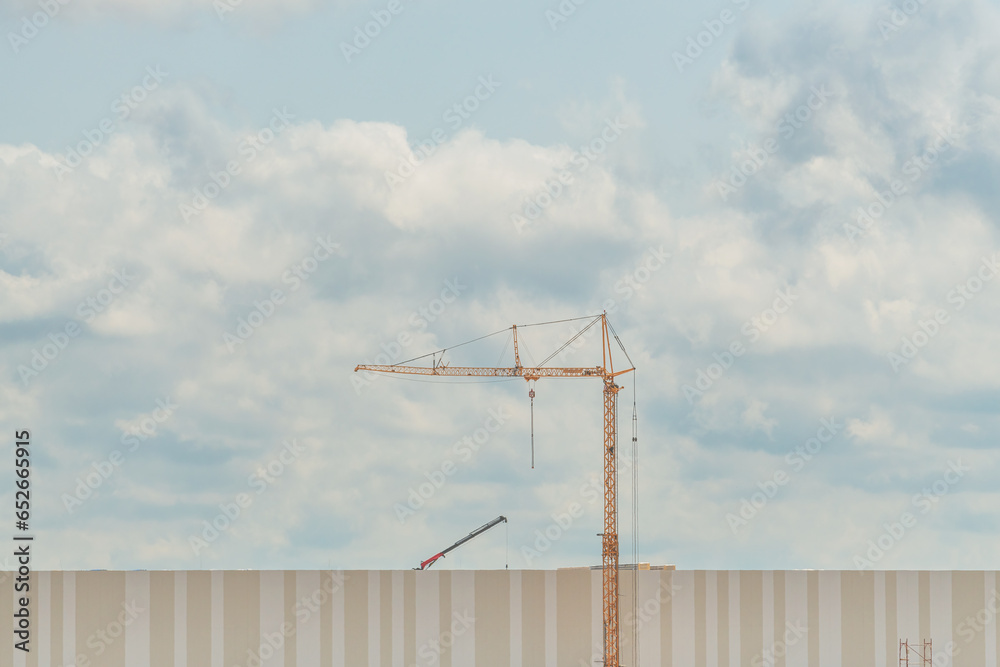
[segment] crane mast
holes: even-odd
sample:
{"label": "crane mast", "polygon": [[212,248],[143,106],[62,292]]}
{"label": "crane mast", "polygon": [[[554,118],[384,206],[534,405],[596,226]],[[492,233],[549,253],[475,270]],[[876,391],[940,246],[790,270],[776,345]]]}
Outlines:
{"label": "crane mast", "polygon": [[602,546],[604,641],[604,667],[620,667],[619,602],[619,543],[617,525],[617,395],[621,388],[615,381],[617,376],[634,371],[634,367],[615,371],[611,354],[611,333],[605,312],[594,318],[593,324],[600,318],[602,337],[602,365],[591,367],[552,367],[541,365],[534,367],[521,366],[517,339],[517,324],[511,327],[513,341],[514,367],[455,367],[436,362],[430,367],[399,365],[380,365],[360,364],[354,372],[363,371],[412,375],[428,375],[444,377],[520,377],[530,382],[544,378],[599,378],[603,380],[604,411],[604,531],[602,535]]}

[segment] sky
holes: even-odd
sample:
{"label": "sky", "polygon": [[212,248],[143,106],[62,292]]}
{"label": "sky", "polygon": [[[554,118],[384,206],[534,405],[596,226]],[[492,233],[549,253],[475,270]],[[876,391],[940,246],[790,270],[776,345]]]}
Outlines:
{"label": "sky", "polygon": [[[613,347],[619,378],[620,558],[690,569],[993,569],[1000,555],[997,441],[1000,363],[991,340],[1000,321],[1000,200],[1000,5],[983,0],[912,0],[896,3],[754,0],[613,5],[592,0],[460,4],[446,0],[173,0],[9,0],[0,7],[0,312],[0,474],[14,482],[18,432],[30,431],[31,529],[38,569],[409,569],[500,514],[510,520],[439,561],[434,568],[548,569],[601,563],[603,400],[599,381],[539,380],[532,410],[526,382],[393,377],[353,372],[360,363],[436,363],[485,366],[514,365],[506,328],[555,321],[518,331],[522,363],[538,365],[605,310],[624,348]],[[548,364],[597,367],[602,342],[594,326]],[[14,485],[3,482],[0,505],[14,510]]]}

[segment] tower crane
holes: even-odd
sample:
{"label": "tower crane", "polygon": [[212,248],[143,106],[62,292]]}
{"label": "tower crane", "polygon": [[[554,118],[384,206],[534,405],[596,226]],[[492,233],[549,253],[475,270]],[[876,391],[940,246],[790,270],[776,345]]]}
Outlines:
{"label": "tower crane", "polygon": [[[407,375],[427,375],[441,377],[521,377],[530,383],[543,378],[589,378],[601,380],[603,384],[604,406],[604,531],[602,535],[603,577],[604,667],[620,667],[619,614],[619,544],[617,526],[617,482],[616,459],[617,431],[617,395],[621,388],[615,381],[618,376],[634,371],[634,366],[615,372],[611,353],[613,337],[628,358],[620,339],[609,324],[606,312],[593,317],[591,322],[539,365],[532,367],[522,365],[518,351],[517,325],[510,327],[513,340],[514,367],[459,367],[447,365],[435,359],[431,367],[397,364],[393,365],[363,364],[357,366],[354,372],[363,371]],[[552,367],[544,365],[599,321],[602,335],[602,364],[594,367]],[[534,390],[530,388],[529,395],[533,400]]]}

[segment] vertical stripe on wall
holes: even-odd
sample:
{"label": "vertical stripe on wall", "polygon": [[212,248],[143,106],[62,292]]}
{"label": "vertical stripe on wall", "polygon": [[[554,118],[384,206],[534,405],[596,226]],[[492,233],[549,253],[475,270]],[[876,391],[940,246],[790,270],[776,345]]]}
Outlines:
{"label": "vertical stripe on wall", "polygon": [[706,606],[705,602],[706,588],[704,571],[694,571],[693,575],[694,583],[694,649],[694,667],[705,667],[706,653]]}
{"label": "vertical stripe on wall", "polygon": [[740,571],[729,571],[729,601],[728,608],[729,630],[729,649],[730,667],[740,667],[741,659],[741,621],[740,616],[741,602]]}
{"label": "vertical stripe on wall", "polygon": [[774,653],[774,667],[786,667],[787,645],[790,638],[786,634],[787,630],[785,625],[786,619],[785,606],[786,602],[785,585],[785,571],[775,571],[773,575],[774,579],[774,633],[773,644],[775,648]]}
{"label": "vertical stripe on wall", "polygon": [[188,621],[187,598],[188,576],[187,572],[174,572],[174,624],[175,628],[174,641],[174,667],[188,667],[188,648],[187,625]]}
{"label": "vertical stripe on wall", "polygon": [[391,571],[382,571],[380,575],[380,611],[379,615],[380,621],[380,667],[392,667],[393,655],[393,640],[394,636],[393,627],[394,610],[393,603],[393,577]]}
{"label": "vertical stripe on wall", "polygon": [[877,570],[874,574],[874,601],[875,667],[897,667],[887,663],[887,657],[886,632],[888,612],[886,606],[886,572]]}
{"label": "vertical stripe on wall", "polygon": [[[482,571],[474,573],[475,581],[474,598],[475,602],[473,631],[475,635],[475,664],[480,665],[496,664],[509,666],[512,662],[511,619],[512,611],[511,580],[508,571]],[[582,612],[589,612],[589,604],[582,604]],[[590,587],[584,587],[588,595]]]}
{"label": "vertical stripe on wall", "polygon": [[[3,607],[10,609],[11,622],[18,606],[18,596],[14,588],[14,575],[10,572],[0,572],[0,593]],[[19,660],[24,664],[23,653],[14,647],[15,643],[15,637],[12,632],[2,631],[0,635],[0,653],[9,656],[11,665],[17,665]]]}
{"label": "vertical stripe on wall", "polygon": [[[282,571],[282,602],[284,628],[288,628],[290,633],[291,629],[295,627],[296,619],[294,610],[296,602],[295,598],[297,590],[297,580],[295,571]],[[298,667],[297,641],[287,633],[281,633],[288,637],[283,643],[285,667]]]}
{"label": "vertical stripe on wall", "polygon": [[476,609],[475,588],[475,571],[465,570],[457,570],[451,572],[452,596],[451,613],[447,630],[452,638],[449,643],[453,644],[452,653],[452,666],[457,667],[476,664],[476,647],[475,616]]}
{"label": "vertical stripe on wall", "polygon": [[[6,571],[0,571],[0,608],[9,606],[11,615],[15,613],[16,598],[14,588],[14,576],[12,572]],[[7,655],[10,659],[10,664],[13,664],[16,649],[14,647],[15,639],[12,632],[4,631],[0,633],[0,656]]]}
{"label": "vertical stripe on wall", "polygon": [[333,641],[332,628],[333,608],[335,591],[338,581],[335,577],[336,573],[327,570],[321,572],[320,576],[322,593],[320,597],[321,601],[319,614],[320,630],[320,667],[330,667],[333,663]]}
{"label": "vertical stripe on wall", "polygon": [[381,641],[380,606],[381,576],[379,571],[369,571],[367,576],[368,590],[367,610],[368,662],[369,667],[380,667]]}
{"label": "vertical stripe on wall", "polygon": [[[591,571],[587,568],[556,571],[556,629],[558,665],[591,665],[593,659],[590,634],[592,617],[591,598]],[[631,635],[623,622],[623,635]],[[476,664],[490,664],[484,661]],[[497,663],[504,664],[498,658]]]}
{"label": "vertical stripe on wall", "polygon": [[261,571],[259,577],[259,624],[261,635],[257,649],[262,667],[284,667],[285,652],[283,643],[279,644],[277,640],[286,634],[284,607],[285,603],[284,582],[285,575],[283,571]]}
{"label": "vertical stripe on wall", "polygon": [[125,636],[125,660],[127,667],[150,667],[150,616],[151,610],[150,575],[149,571],[134,571],[125,573],[125,605],[123,610],[126,615]]}
{"label": "vertical stripe on wall", "polygon": [[[345,619],[344,641],[345,645],[345,665],[367,667],[369,663],[368,642],[368,622],[369,584],[367,571],[347,571],[345,575],[344,589]],[[418,577],[418,607],[420,604],[420,581]],[[428,576],[433,576],[436,585],[436,573],[427,573]],[[436,612],[437,599],[435,590],[434,606]],[[436,635],[437,620],[435,617],[434,626]],[[429,605],[422,608],[429,610]]]}
{"label": "vertical stripe on wall", "polygon": [[52,643],[51,654],[52,662],[56,665],[60,664],[67,665],[75,664],[76,660],[69,662],[62,661],[65,643],[64,638],[64,579],[67,573],[59,572],[52,572],[50,577],[51,593],[51,639]]}
{"label": "vertical stripe on wall", "polygon": [[661,604],[660,613],[660,664],[664,667],[673,667],[673,643],[672,634],[674,601],[676,597],[678,582],[673,571],[663,571],[658,573],[661,589],[664,593],[663,597],[668,598]]}
{"label": "vertical stripe on wall", "polygon": [[763,650],[763,627],[762,618],[763,600],[762,591],[763,577],[761,571],[740,571],[740,604],[739,608],[740,624],[741,665],[746,666],[761,661]]}
{"label": "vertical stripe on wall", "polygon": [[995,572],[987,571],[982,573],[984,582],[984,593],[981,597],[984,607],[990,615],[985,624],[984,635],[984,642],[985,664],[990,666],[997,665],[997,636],[998,608],[995,590],[996,586]]}
{"label": "vertical stripe on wall", "polygon": [[[345,640],[346,620],[345,591],[347,583],[347,572],[340,570],[331,572],[333,588],[331,598],[331,612],[332,634],[331,641],[332,663],[333,667],[346,667],[346,647]],[[411,598],[415,607],[415,590]],[[407,662],[408,665],[415,664],[415,657],[412,662]]]}
{"label": "vertical stripe on wall", "polygon": [[175,661],[175,618],[174,614],[175,602],[174,598],[175,576],[172,572],[150,572],[150,606],[149,611],[150,643],[150,667],[174,667]]}
{"label": "vertical stripe on wall", "polygon": [[706,649],[705,654],[705,667],[719,667],[719,647],[718,582],[718,571],[706,571],[705,576],[705,601],[704,608]]}
{"label": "vertical stripe on wall", "polygon": [[43,667],[49,667],[52,663],[51,628],[51,575],[47,572],[39,572],[37,576],[38,586],[36,596],[37,604],[32,611],[35,615],[35,636],[37,660],[39,665]]}
{"label": "vertical stripe on wall", "polygon": [[[993,588],[988,593],[987,609],[994,610],[998,609],[998,600],[1000,600],[1000,578],[995,571],[990,573],[993,583]],[[994,617],[994,628],[996,640],[996,645],[997,662],[1000,663],[1000,613],[996,613]]]}
{"label": "vertical stripe on wall", "polygon": [[920,571],[918,574],[918,588],[919,630],[919,640],[931,639],[930,608],[930,576],[928,571]]}
{"label": "vertical stripe on wall", "polygon": [[920,641],[920,598],[918,592],[918,573],[914,571],[900,571],[896,573],[896,592],[897,640],[895,645],[898,665],[898,651],[899,641],[904,640],[915,642]]}
{"label": "vertical stripe on wall", "polygon": [[[297,571],[295,579],[295,600],[291,617],[287,620],[296,628],[295,638],[290,637],[285,640],[296,643],[296,660],[298,665],[304,666],[319,665],[320,651],[321,620],[319,610],[321,576],[320,571]],[[232,667],[227,663],[227,667]]]}
{"label": "vertical stripe on wall", "polygon": [[544,571],[545,627],[545,667],[557,667],[557,600],[556,571]]}
{"label": "vertical stripe on wall", "polygon": [[211,667],[224,667],[224,625],[225,621],[224,600],[224,571],[212,571],[210,575],[211,597]]}
{"label": "vertical stripe on wall", "polygon": [[76,647],[77,653],[85,654],[93,663],[108,667],[125,667],[125,628],[119,621],[126,597],[125,572],[78,572],[75,578],[76,596],[75,613]]}
{"label": "vertical stripe on wall", "polygon": [[[416,664],[416,619],[417,615],[416,596],[416,571],[410,570],[403,573],[404,598],[404,627],[403,634],[404,638],[403,663],[406,667],[410,667]],[[341,664],[336,667],[343,667]]]}
{"label": "vertical stripe on wall", "polygon": [[63,638],[63,660],[65,665],[74,665],[77,661],[77,647],[76,640],[77,634],[76,617],[77,613],[76,602],[76,584],[77,576],[75,572],[64,572],[62,578],[62,616]]}
{"label": "vertical stripe on wall", "polygon": [[730,662],[729,635],[729,577],[727,571],[716,571],[717,596],[718,642],[718,667],[729,667]]}
{"label": "vertical stripe on wall", "polygon": [[[870,571],[845,571],[840,574],[840,613],[841,635],[841,656],[843,663],[863,667],[875,667],[876,653],[876,640],[878,621],[876,617],[876,574]],[[884,608],[882,615],[884,624]]]}
{"label": "vertical stripe on wall", "polygon": [[785,657],[787,667],[798,667],[808,665],[810,639],[808,635],[808,574],[804,571],[790,571],[785,574],[785,626],[788,638]]}
{"label": "vertical stripe on wall", "polygon": [[633,611],[633,577],[634,571],[619,571],[619,594],[620,605],[619,609],[620,627],[620,639],[619,652],[621,664],[635,664],[633,660],[633,638],[631,618]]}
{"label": "vertical stripe on wall", "polygon": [[841,600],[841,573],[837,571],[823,571],[819,573],[820,647],[820,667],[840,667],[842,663],[842,640],[841,625],[842,621]]}
{"label": "vertical stripe on wall", "polygon": [[[986,642],[986,633],[978,630],[977,614],[983,610],[984,597],[982,593],[986,589],[984,572],[954,572],[952,579],[952,614],[955,621],[954,641],[959,649],[954,657],[954,667],[969,667],[981,665],[995,665],[995,659],[987,659]],[[940,640],[935,636],[935,653],[939,653],[944,646],[937,644]],[[988,628],[992,623],[985,623]]]}
{"label": "vertical stripe on wall", "polygon": [[[638,633],[640,645],[639,650],[640,667],[659,667],[661,663],[661,650],[660,615],[665,604],[669,604],[664,589],[660,587],[660,580],[659,571],[645,570],[638,573],[638,589],[640,597]],[[595,658],[600,659],[600,654]],[[592,665],[593,661],[587,664]]]}
{"label": "vertical stripe on wall", "polygon": [[898,623],[898,581],[896,572],[885,572],[886,638],[886,667],[898,667],[898,646],[899,642]]}
{"label": "vertical stripe on wall", "polygon": [[599,662],[603,660],[604,639],[603,634],[603,570],[590,570],[591,610],[591,653],[595,656],[594,660]]}
{"label": "vertical stripe on wall", "polygon": [[224,571],[222,579],[222,617],[223,664],[226,667],[249,664],[252,656],[254,660],[260,659],[260,643],[261,633],[266,629],[261,626],[261,573],[254,571]]}
{"label": "vertical stripe on wall", "polygon": [[774,571],[762,571],[762,578],[762,651],[761,662],[766,665],[773,665],[775,656],[774,601],[775,594],[774,585]]}
{"label": "vertical stripe on wall", "polygon": [[[439,660],[440,667],[453,667],[451,648],[443,645],[442,638],[450,628],[452,615],[452,599],[451,595],[452,585],[452,571],[441,571],[439,575],[439,633],[435,640],[440,645]],[[436,649],[434,654],[439,654]],[[459,664],[454,667],[461,667]]]}
{"label": "vertical stripe on wall", "polygon": [[672,576],[676,586],[673,600],[671,637],[672,641],[672,662],[675,667],[689,667],[693,665],[695,660],[695,601],[694,571],[674,571]]}
{"label": "vertical stripe on wall", "polygon": [[[4,631],[2,634],[9,634],[12,638],[12,667],[26,667],[28,653],[16,648],[16,643],[24,640],[16,636],[11,632]],[[13,626],[14,615],[20,608],[19,599],[24,595],[24,591],[18,591],[12,588],[13,592],[10,598],[6,599],[7,605],[11,612],[11,626]]]}
{"label": "vertical stripe on wall", "polygon": [[807,593],[808,644],[809,648],[808,661],[809,667],[820,667],[820,629],[819,625],[820,613],[819,588],[819,571],[808,571],[806,575]]}
{"label": "vertical stripe on wall", "polygon": [[[434,665],[426,656],[430,655],[430,648],[439,635],[440,615],[439,616],[440,600],[439,573],[435,571],[416,571],[415,575],[416,607],[419,611],[416,617],[415,629],[417,664],[422,665]],[[359,664],[366,665],[368,661],[362,662],[349,659],[346,663],[352,667]],[[350,597],[347,601],[347,608],[352,609]],[[352,587],[348,579],[348,591]]]}
{"label": "vertical stripe on wall", "polygon": [[935,667],[952,667],[952,657],[948,647],[952,640],[952,572],[928,572],[929,625],[930,629],[929,636],[933,643],[934,654],[938,660]]}
{"label": "vertical stripe on wall", "polygon": [[392,658],[391,667],[405,667],[404,659],[405,625],[405,594],[404,571],[393,571],[391,575],[392,597],[391,601],[392,609]]}
{"label": "vertical stripe on wall", "polygon": [[39,598],[38,594],[40,586],[39,578],[42,573],[36,570],[29,575],[29,589],[26,593],[28,605],[30,622],[32,631],[29,646],[30,650],[27,654],[26,659],[26,667],[38,667],[38,639],[37,632],[39,613]]}
{"label": "vertical stripe on wall", "polygon": [[522,571],[511,571],[510,576],[510,596],[509,600],[510,616],[510,667],[523,667],[522,626]]}

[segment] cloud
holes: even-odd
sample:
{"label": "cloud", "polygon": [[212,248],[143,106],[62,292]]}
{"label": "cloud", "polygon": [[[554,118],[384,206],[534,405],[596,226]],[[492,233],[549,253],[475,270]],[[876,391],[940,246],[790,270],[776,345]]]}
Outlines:
{"label": "cloud", "polygon": [[[708,137],[726,149],[703,158],[712,174],[682,194],[660,189],[636,165],[662,164],[645,146],[656,119],[617,83],[610,102],[565,104],[558,114],[578,142],[535,143],[465,127],[427,154],[399,124],[340,119],[326,124],[282,108],[243,127],[220,121],[210,101],[178,80],[165,85],[61,181],[56,172],[66,159],[29,144],[0,146],[0,265],[1,417],[12,428],[27,420],[47,444],[39,512],[52,517],[52,551],[87,533],[88,551],[65,567],[310,566],[401,567],[400,542],[422,555],[502,512],[511,518],[511,546],[527,544],[600,468],[602,421],[599,383],[538,383],[535,409],[537,470],[530,470],[527,389],[523,383],[437,385],[352,374],[356,364],[383,356],[394,363],[447,347],[447,363],[502,364],[503,336],[459,349],[453,345],[508,326],[607,310],[637,369],[643,535],[650,559],[694,566],[841,567],[957,455],[976,467],[942,503],[968,534],[928,521],[920,529],[965,544],[987,540],[977,519],[996,466],[978,434],[999,426],[989,406],[1000,368],[993,351],[1000,291],[996,280],[970,282],[999,247],[993,179],[1000,155],[995,8],[975,1],[929,5],[886,41],[879,30],[880,11],[827,5],[743,33],[704,89],[733,115],[744,136]],[[737,538],[724,519],[830,418],[846,425]],[[58,499],[154,414],[164,396],[182,406],[70,517]],[[187,541],[250,485],[290,437],[306,448],[205,553],[195,556]],[[498,407],[511,418],[401,525],[392,507],[429,479]],[[543,567],[595,558],[601,511],[592,508]],[[525,329],[522,354],[539,361],[577,330],[562,322],[553,329]],[[779,146],[723,201],[717,187],[770,139]],[[629,126],[594,159],[579,160],[581,141],[595,141],[619,114]],[[962,134],[913,175],[908,169],[948,127]],[[566,358],[584,366],[599,363],[599,337],[590,336]],[[923,330],[928,338],[895,370],[888,357]],[[875,201],[884,209],[861,234],[848,231]],[[514,221],[531,203],[540,210],[520,231]],[[931,337],[926,328],[942,309],[948,316]],[[682,387],[700,384],[702,394],[689,401]],[[907,188],[883,203],[895,179]],[[985,565],[959,556],[949,567]],[[573,178],[554,191],[562,170]],[[816,86],[830,92],[819,105]]]}

